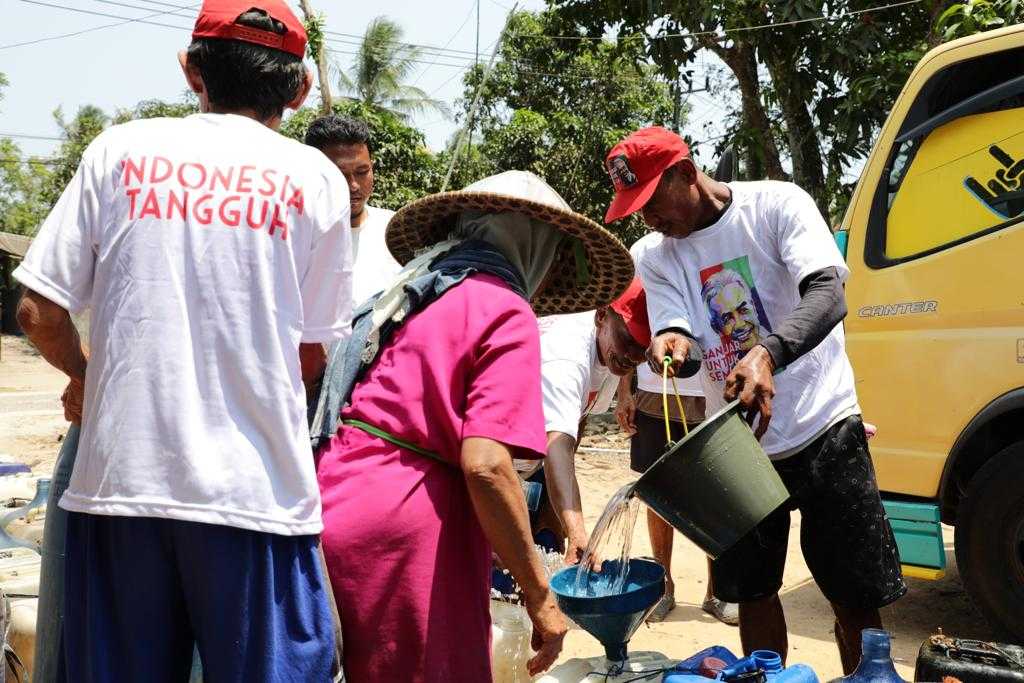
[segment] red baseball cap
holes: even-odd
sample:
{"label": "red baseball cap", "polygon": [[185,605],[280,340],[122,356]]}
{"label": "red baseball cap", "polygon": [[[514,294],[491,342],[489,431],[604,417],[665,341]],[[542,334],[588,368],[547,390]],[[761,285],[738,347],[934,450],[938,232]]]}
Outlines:
{"label": "red baseball cap", "polygon": [[[238,40],[276,49],[292,54],[301,59],[304,57],[307,43],[307,35],[303,25],[283,0],[205,0],[200,11],[191,38],[214,38]],[[282,23],[286,30],[284,34],[280,34],[237,24],[238,17],[252,9],[264,11],[273,19]]]}
{"label": "red baseball cap", "polygon": [[611,223],[642,209],[653,194],[665,170],[689,155],[689,147],[679,135],[661,127],[648,127],[635,132],[614,146],[606,158],[606,169],[611,178],[616,194],[605,215],[605,223]]}
{"label": "red baseball cap", "polygon": [[650,345],[651,339],[645,293],[640,278],[635,278],[621,296],[610,304],[610,308],[622,317],[630,334],[638,344],[646,348]]}

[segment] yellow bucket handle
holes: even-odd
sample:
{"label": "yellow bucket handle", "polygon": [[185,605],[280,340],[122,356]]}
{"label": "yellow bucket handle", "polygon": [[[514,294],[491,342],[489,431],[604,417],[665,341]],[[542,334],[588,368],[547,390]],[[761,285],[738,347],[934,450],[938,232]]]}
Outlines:
{"label": "yellow bucket handle", "polygon": [[[672,445],[669,410],[668,395],[668,370],[672,362],[671,358],[665,357],[663,363],[663,407],[666,435],[666,442],[668,446]],[[684,436],[688,435],[688,427],[683,404],[676,383],[674,375],[672,378],[672,386],[678,408],[679,414],[683,424]]]}

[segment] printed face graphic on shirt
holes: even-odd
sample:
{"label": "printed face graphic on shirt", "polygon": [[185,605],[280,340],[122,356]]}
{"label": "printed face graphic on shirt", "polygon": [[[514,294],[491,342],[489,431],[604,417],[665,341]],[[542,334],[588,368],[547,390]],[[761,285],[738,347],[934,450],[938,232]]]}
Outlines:
{"label": "printed face graphic on shirt", "polygon": [[712,329],[719,334],[722,345],[706,353],[706,365],[713,379],[720,382],[742,356],[772,331],[754,284],[747,257],[743,256],[706,269],[701,271],[702,299],[706,307]]}

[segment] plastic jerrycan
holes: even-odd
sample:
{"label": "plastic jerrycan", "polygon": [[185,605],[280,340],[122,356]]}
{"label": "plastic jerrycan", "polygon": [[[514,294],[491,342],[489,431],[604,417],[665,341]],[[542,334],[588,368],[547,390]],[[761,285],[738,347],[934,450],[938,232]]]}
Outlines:
{"label": "plastic jerrycan", "polygon": [[743,682],[752,683],[762,682],[771,683],[819,683],[818,677],[810,667],[802,664],[797,664],[787,667],[783,667],[781,657],[777,652],[766,650],[757,650],[750,655],[723,669],[719,675],[719,680],[739,683]]}
{"label": "plastic jerrycan", "polygon": [[699,683],[715,676],[717,672],[712,671],[716,668],[722,668],[736,662],[737,658],[732,652],[723,646],[712,646],[701,651],[680,662],[666,672],[662,680],[663,683]]}
{"label": "plastic jerrycan", "polygon": [[841,678],[833,679],[832,683],[906,683],[897,673],[891,657],[891,638],[889,632],[882,629],[864,629],[862,633],[862,656],[857,668],[852,674]]}

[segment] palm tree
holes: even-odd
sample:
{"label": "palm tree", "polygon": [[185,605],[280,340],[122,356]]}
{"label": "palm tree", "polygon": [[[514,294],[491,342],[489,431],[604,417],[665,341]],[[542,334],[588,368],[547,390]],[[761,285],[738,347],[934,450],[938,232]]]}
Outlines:
{"label": "palm tree", "polygon": [[365,32],[353,65],[348,71],[339,73],[339,87],[350,95],[349,99],[360,101],[369,106],[389,111],[403,119],[408,119],[410,115],[431,111],[438,112],[447,118],[451,115],[448,107],[443,101],[432,99],[423,89],[403,83],[415,69],[415,64],[422,58],[419,48],[402,42],[403,30],[397,23],[381,15],[371,21]]}

